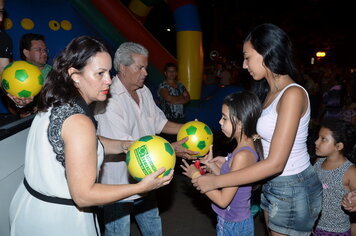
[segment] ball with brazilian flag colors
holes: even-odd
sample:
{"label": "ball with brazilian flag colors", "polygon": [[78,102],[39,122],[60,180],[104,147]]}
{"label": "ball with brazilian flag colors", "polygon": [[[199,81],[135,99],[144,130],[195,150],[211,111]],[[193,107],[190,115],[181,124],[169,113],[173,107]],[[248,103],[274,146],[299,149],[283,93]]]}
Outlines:
{"label": "ball with brazilian flag colors", "polygon": [[194,120],[196,121],[190,121],[186,123],[180,128],[178,133],[177,136],[177,141],[179,141],[185,138],[185,137],[189,137],[189,138],[186,142],[181,145],[184,147],[192,151],[198,152],[198,154],[192,156],[201,157],[202,157],[208,153],[213,142],[213,133],[211,129],[210,129],[208,125],[200,121]]}
{"label": "ball with brazilian flag colors", "polygon": [[1,84],[4,90],[8,93],[19,98],[25,98],[32,97],[38,94],[42,88],[44,81],[44,79],[40,70],[38,67],[26,61],[14,61],[5,67],[1,77]]}
{"label": "ball with brazilian flag colors", "polygon": [[140,138],[133,143],[130,147],[126,155],[126,162],[129,174],[137,181],[141,181],[144,177],[155,172],[162,167],[165,167],[165,172],[158,177],[160,177],[168,175],[175,165],[176,159],[175,151],[170,143],[165,139],[159,136],[153,135],[149,135]]}

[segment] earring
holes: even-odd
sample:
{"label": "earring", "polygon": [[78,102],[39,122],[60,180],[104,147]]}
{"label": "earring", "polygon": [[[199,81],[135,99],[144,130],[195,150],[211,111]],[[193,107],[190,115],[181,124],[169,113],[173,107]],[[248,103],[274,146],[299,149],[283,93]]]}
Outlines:
{"label": "earring", "polygon": [[79,81],[74,81],[75,83],[79,83]]}

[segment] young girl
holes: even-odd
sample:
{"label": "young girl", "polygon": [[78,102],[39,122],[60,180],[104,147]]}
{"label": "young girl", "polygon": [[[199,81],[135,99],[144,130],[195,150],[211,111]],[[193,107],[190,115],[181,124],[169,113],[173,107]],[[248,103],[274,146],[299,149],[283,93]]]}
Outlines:
{"label": "young girl", "polygon": [[261,204],[268,227],[272,236],[282,235],[309,236],[312,231],[321,209],[322,195],[322,186],[314,169],[311,165],[306,143],[308,135],[308,127],[310,119],[310,108],[308,95],[305,89],[295,82],[298,76],[292,59],[293,57],[291,42],[287,34],[280,28],[272,24],[262,24],[253,29],[246,37],[243,46],[243,53],[244,57],[243,68],[247,70],[253,79],[261,86],[257,93],[263,103],[263,110],[257,124],[257,131],[261,138],[264,155],[263,160],[241,170],[218,176],[202,176],[192,180],[197,189],[204,193],[213,189],[245,185],[267,179],[262,188]]}
{"label": "young girl", "polygon": [[[227,155],[225,162],[221,166],[214,164],[209,164],[208,160],[212,159],[212,148],[207,156],[202,161],[203,164],[207,164],[209,168],[215,175],[224,174],[233,171],[239,170],[253,164],[258,160],[258,156],[262,156],[262,145],[256,133],[256,127],[257,121],[261,113],[262,108],[257,96],[252,93],[247,91],[232,94],[226,97],[222,106],[222,117],[219,122],[223,133],[232,140],[234,139],[237,141],[237,145],[232,154]],[[212,208],[218,215],[217,231],[217,235],[244,235],[249,236],[254,235],[254,229],[253,220],[250,210],[251,186],[248,185],[240,187],[236,186],[208,192],[206,194],[213,202]],[[180,165],[184,170],[183,174],[191,178],[195,178],[201,175],[194,164],[190,165],[183,159],[184,165]]]}
{"label": "young girl", "polygon": [[319,158],[314,165],[323,186],[323,201],[321,215],[317,223],[316,229],[314,231],[314,235],[318,236],[329,235],[351,236],[349,215],[345,213],[340,204],[344,195],[351,191],[356,189],[356,167],[347,158],[348,154],[350,154],[352,150],[355,138],[355,129],[349,124],[344,121],[330,120],[324,120],[319,131],[319,136],[315,143],[316,147],[315,152],[317,156],[326,158]]}

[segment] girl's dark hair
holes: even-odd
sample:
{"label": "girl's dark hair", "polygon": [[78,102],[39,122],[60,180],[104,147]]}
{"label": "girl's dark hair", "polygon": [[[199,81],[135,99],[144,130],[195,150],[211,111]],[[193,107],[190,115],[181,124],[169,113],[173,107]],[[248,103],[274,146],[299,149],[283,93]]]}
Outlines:
{"label": "girl's dark hair", "polygon": [[[232,125],[232,133],[230,137],[229,137],[231,142],[235,133],[237,129],[238,122],[241,122],[241,136],[243,132],[248,138],[254,138],[257,134],[256,128],[258,120],[262,112],[262,107],[261,103],[256,95],[251,92],[247,91],[243,91],[235,93],[229,95],[224,99],[223,104],[227,106],[229,110],[229,117],[231,121]],[[263,156],[262,144],[260,139],[256,139],[254,143],[256,151],[260,160]]]}
{"label": "girl's dark hair", "polygon": [[[292,44],[290,39],[288,35],[282,29],[277,26],[272,24],[267,23],[258,26],[251,31],[247,36],[243,42],[250,42],[255,50],[261,55],[262,55],[264,64],[274,73],[280,75],[289,75],[293,80],[297,80],[298,73],[293,61]],[[259,97],[263,101],[269,89],[266,79],[259,81],[254,85],[254,91]]]}
{"label": "girl's dark hair", "polygon": [[45,83],[39,95],[39,101],[37,107],[39,111],[45,111],[52,106],[59,106],[68,103],[72,104],[77,98],[81,96],[73,81],[68,73],[68,69],[72,67],[78,70],[80,73],[84,67],[88,64],[89,60],[99,52],[108,52],[108,50],[103,43],[89,36],[79,36],[71,41],[55,60],[52,68],[45,80]]}
{"label": "girl's dark hair", "polygon": [[341,153],[351,161],[352,157],[353,150],[355,143],[356,136],[355,127],[351,124],[350,123],[343,120],[333,119],[329,118],[321,121],[320,126],[328,129],[332,132],[332,136],[335,140],[335,144],[338,143],[343,143],[344,147],[341,151]]}

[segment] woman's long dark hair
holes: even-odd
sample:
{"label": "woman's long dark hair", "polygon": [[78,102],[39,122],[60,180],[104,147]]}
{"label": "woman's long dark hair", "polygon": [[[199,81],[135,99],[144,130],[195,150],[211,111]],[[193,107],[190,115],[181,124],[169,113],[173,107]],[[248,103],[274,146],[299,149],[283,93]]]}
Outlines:
{"label": "woman's long dark hair", "polygon": [[45,80],[45,83],[39,95],[39,99],[37,107],[38,111],[45,111],[52,106],[59,106],[68,103],[72,104],[80,95],[80,94],[73,81],[68,73],[68,69],[72,67],[80,71],[87,65],[89,60],[99,52],[108,52],[108,50],[103,43],[89,36],[79,36],[71,41],[55,60],[52,68]]}
{"label": "woman's long dark hair", "polygon": [[[235,93],[229,95],[224,99],[223,104],[227,106],[229,111],[229,117],[232,124],[232,133],[230,137],[229,137],[231,141],[237,129],[238,122],[241,122],[241,136],[243,132],[248,138],[252,138],[257,135],[256,126],[257,126],[257,122],[262,112],[262,107],[261,103],[256,95],[251,92],[247,91],[243,91]],[[256,139],[254,143],[256,151],[260,159],[264,158],[263,157],[263,149],[262,144],[260,139]]]}
{"label": "woman's long dark hair", "polygon": [[[255,50],[263,57],[263,61],[267,68],[268,68],[274,73],[280,75],[289,75],[293,80],[297,80],[298,76],[298,73],[293,61],[292,44],[290,39],[288,35],[282,29],[277,26],[272,24],[267,23],[258,26],[251,31],[247,36],[243,42],[250,42]],[[265,98],[269,89],[266,79],[258,81],[252,86],[254,91],[259,97],[262,102]]]}

